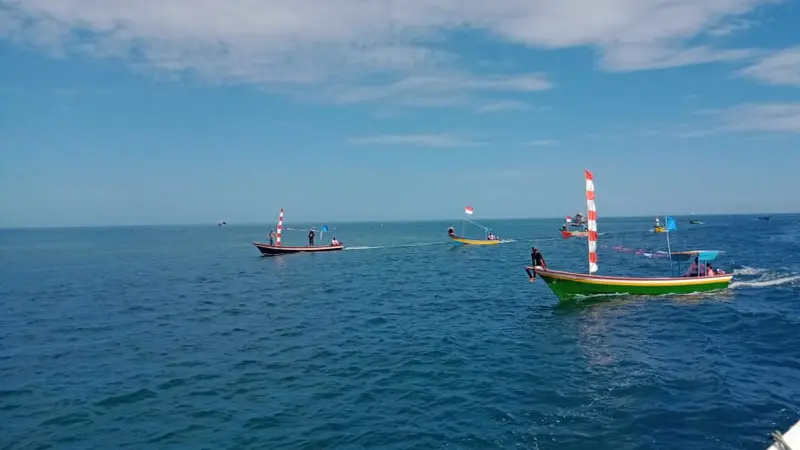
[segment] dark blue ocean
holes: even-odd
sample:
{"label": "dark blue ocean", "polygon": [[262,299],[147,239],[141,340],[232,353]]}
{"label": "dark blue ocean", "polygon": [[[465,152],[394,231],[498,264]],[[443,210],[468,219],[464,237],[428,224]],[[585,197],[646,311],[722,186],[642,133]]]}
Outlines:
{"label": "dark blue ocean", "polygon": [[[532,243],[541,249],[551,268],[587,272],[586,241],[559,237],[557,220],[479,221],[512,242],[493,247],[451,247],[445,233],[449,222],[327,224],[348,250],[332,253],[262,258],[251,242],[265,239],[271,225],[189,226],[0,230],[0,444],[1,449],[437,449],[766,449],[772,430],[784,431],[800,418],[800,216],[781,215],[768,222],[749,216],[697,217],[706,223],[694,227],[681,217],[678,231],[670,236],[672,250],[715,249],[726,251],[715,266],[737,274],[732,289],[718,293],[679,297],[632,298],[561,304],[540,279],[530,285],[524,272]],[[668,261],[640,254],[667,249],[665,235],[648,232],[652,219],[600,219],[599,274],[665,276],[671,271]],[[307,224],[288,224],[284,244],[304,245]]]}

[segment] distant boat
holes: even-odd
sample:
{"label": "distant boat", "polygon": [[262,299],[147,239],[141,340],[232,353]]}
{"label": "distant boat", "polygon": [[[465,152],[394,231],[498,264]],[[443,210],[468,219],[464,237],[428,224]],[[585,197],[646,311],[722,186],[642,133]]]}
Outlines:
{"label": "distant boat", "polygon": [[589,234],[588,233],[587,231],[574,231],[566,230],[562,228],[560,231],[563,238],[578,237],[585,237]]}
{"label": "distant boat", "polygon": [[[462,222],[462,236],[455,235],[455,231],[452,226],[448,230],[448,235],[456,246],[463,245],[497,245],[503,242],[491,232],[491,229],[464,218]],[[484,239],[473,239],[464,237],[465,233],[465,224],[468,223],[484,230]],[[465,214],[470,215],[474,214],[474,209],[470,206],[465,206]]]}
{"label": "distant boat", "polygon": [[[277,238],[275,244],[270,244],[255,242],[253,244],[261,253],[264,256],[271,256],[275,255],[299,253],[340,251],[344,249],[344,244],[340,242],[335,244],[318,246],[282,246],[282,236],[284,211],[281,207],[277,229]],[[327,230],[327,226],[323,226],[323,231]]]}
{"label": "distant boat", "polygon": [[695,225],[699,225],[704,223],[699,220],[690,220],[689,223]]}
{"label": "distant boat", "polygon": [[586,220],[584,216],[579,213],[575,215],[574,219],[568,215],[565,220],[567,225],[570,227],[585,227],[586,225]]}
{"label": "distant boat", "polygon": [[768,221],[772,218],[769,216],[761,216],[757,219],[765,221]]}
{"label": "distant boat", "polygon": [[228,224],[224,221],[220,222],[217,225],[220,227],[227,225]]}

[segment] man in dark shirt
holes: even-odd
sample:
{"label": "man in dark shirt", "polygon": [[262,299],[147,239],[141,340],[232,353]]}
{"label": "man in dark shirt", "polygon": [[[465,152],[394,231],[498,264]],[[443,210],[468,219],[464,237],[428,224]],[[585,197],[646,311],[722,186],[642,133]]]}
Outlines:
{"label": "man in dark shirt", "polygon": [[535,266],[541,266],[542,268],[546,268],[546,261],[541,253],[536,247],[532,247],[531,255],[532,267],[526,267],[526,271],[529,277],[529,281],[532,282],[535,280],[536,274],[534,270]]}
{"label": "man in dark shirt", "polygon": [[315,232],[313,228],[309,230],[308,236],[309,246],[314,246],[314,244]]}

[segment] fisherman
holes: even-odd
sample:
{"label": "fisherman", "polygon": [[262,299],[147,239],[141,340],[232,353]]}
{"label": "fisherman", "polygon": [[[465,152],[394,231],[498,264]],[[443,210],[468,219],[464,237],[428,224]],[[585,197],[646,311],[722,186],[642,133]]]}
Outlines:
{"label": "fisherman", "polygon": [[313,228],[310,228],[309,231],[308,236],[309,246],[314,246],[315,232]]}
{"label": "fisherman", "polygon": [[269,245],[272,246],[274,245],[276,236],[275,231],[272,229],[270,229],[269,236]]}
{"label": "fisherman", "polygon": [[331,242],[332,247],[333,246],[335,246],[339,245],[339,241],[337,240],[335,236],[334,236]]}
{"label": "fisherman", "polygon": [[699,276],[699,258],[695,257],[693,262],[690,266],[687,271],[683,276],[686,277],[690,277]]}
{"label": "fisherman", "polygon": [[532,267],[526,267],[526,273],[528,274],[530,283],[534,282],[536,276],[535,267],[539,266],[546,269],[547,266],[544,258],[540,251],[536,247],[532,247],[531,256],[532,263]]}
{"label": "fisherman", "polygon": [[448,229],[448,235],[451,236],[455,236],[455,232],[453,227],[451,225]]}

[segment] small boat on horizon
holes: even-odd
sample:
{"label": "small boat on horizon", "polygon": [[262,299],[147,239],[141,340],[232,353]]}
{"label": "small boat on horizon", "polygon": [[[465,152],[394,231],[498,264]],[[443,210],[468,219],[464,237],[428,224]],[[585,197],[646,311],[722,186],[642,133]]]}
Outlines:
{"label": "small boat on horizon", "polygon": [[655,224],[653,229],[651,230],[655,233],[663,233],[667,232],[667,227],[660,224],[659,218],[657,216],[655,219]]}
{"label": "small boat on horizon", "polygon": [[[491,229],[465,218],[462,221],[462,229],[461,236],[456,235],[453,227],[452,226],[448,228],[448,235],[451,240],[456,246],[463,245],[497,245],[504,242],[492,232]],[[484,230],[484,239],[473,239],[465,237],[465,224],[468,223]],[[470,215],[474,214],[474,209],[469,205],[465,207],[465,214]]]}
{"label": "small boat on horizon", "polygon": [[568,227],[586,227],[586,218],[581,214],[579,213],[575,215],[574,219],[568,215],[565,219],[566,223]]}
{"label": "small boat on horizon", "polygon": [[[587,236],[588,231],[586,228],[586,221],[582,214],[576,214],[575,218],[575,222],[573,222],[571,217],[567,216],[565,219],[565,222],[559,230],[563,238],[578,237],[583,237]],[[569,230],[569,227],[574,227],[579,226],[584,227],[583,231],[576,230],[576,231]]]}
{"label": "small boat on horizon", "polygon": [[[253,245],[261,252],[262,256],[269,256],[298,253],[314,253],[336,251],[344,250],[344,243],[336,241],[335,237],[331,245],[324,245],[318,246],[314,245],[304,246],[282,246],[282,239],[284,211],[281,207],[279,215],[279,219],[277,227],[276,239],[274,243],[266,243],[254,242]],[[327,226],[323,225],[320,236],[320,240],[323,233],[327,230]]]}
{"label": "small boat on horizon", "polygon": [[769,216],[761,216],[757,219],[764,221],[768,221],[772,218]]}
{"label": "small boat on horizon", "polygon": [[703,222],[699,220],[693,220],[695,219],[689,221],[689,223],[693,225],[699,225],[703,224]]}
{"label": "small boat on horizon", "polygon": [[694,258],[697,264],[697,274],[690,276],[653,278],[592,275],[598,271],[596,248],[597,250],[597,228],[593,174],[586,169],[585,174],[588,217],[588,226],[589,274],[584,274],[555,270],[539,266],[526,267],[526,271],[532,271],[543,279],[560,301],[566,301],[582,296],[615,295],[649,295],[684,294],[717,290],[727,288],[733,278],[733,274],[707,275],[700,275],[702,262],[712,261],[718,255],[718,251],[699,251],[672,253],[669,247],[669,231],[677,229],[674,219],[670,217],[665,218],[665,229],[667,234],[668,252],[675,258]]}

